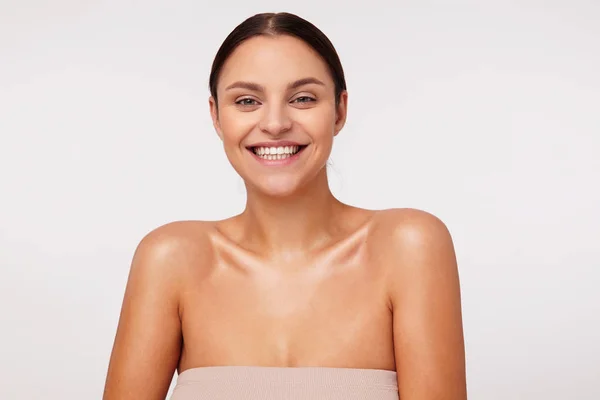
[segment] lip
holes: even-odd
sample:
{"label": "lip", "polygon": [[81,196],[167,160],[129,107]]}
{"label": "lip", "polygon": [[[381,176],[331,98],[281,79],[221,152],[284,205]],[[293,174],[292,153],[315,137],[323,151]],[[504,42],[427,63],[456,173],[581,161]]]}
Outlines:
{"label": "lip", "polygon": [[[247,148],[248,151],[253,158],[262,165],[267,166],[286,166],[291,164],[298,160],[304,151],[309,145],[303,145],[296,142],[286,141],[281,141],[279,142],[270,142],[258,143],[248,147]],[[252,147],[278,147],[280,146],[301,146],[302,148],[295,154],[293,156],[278,160],[270,160],[262,158],[257,155],[252,151]]]}
{"label": "lip", "polygon": [[304,144],[292,141],[286,141],[279,141],[261,142],[255,143],[248,146],[246,148],[250,149],[254,147],[275,147],[296,146],[306,146],[309,144]]}

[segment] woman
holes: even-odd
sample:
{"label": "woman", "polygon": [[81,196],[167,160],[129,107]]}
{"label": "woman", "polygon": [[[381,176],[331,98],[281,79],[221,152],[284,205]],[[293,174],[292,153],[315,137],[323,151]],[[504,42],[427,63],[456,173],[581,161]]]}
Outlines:
{"label": "woman", "polygon": [[431,214],[413,209],[367,210],[345,205],[333,196],[328,186],[326,164],[335,138],[346,121],[348,96],[341,63],[330,41],[312,24],[290,13],[258,14],[244,21],[228,36],[215,57],[210,77],[210,113],[229,160],[247,187],[247,203],[244,213],[219,222],[184,221],[171,223],[154,230],[143,239],[135,252],[107,377],[104,400],[165,399],[175,369],[180,373],[172,399],[350,399],[457,400],[466,398],[464,350],[458,274],[452,240],[444,224]]}

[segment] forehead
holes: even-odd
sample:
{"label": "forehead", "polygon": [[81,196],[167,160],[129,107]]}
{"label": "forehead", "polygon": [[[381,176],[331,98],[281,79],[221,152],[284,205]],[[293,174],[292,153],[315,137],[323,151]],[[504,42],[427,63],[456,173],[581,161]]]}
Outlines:
{"label": "forehead", "polygon": [[327,85],[334,86],[327,65],[316,51],[300,39],[285,35],[276,36],[259,36],[246,40],[234,50],[223,66],[219,80],[219,87],[225,87],[230,83],[237,81],[252,81],[266,86],[273,85],[285,85],[300,78],[313,77],[319,79]]}

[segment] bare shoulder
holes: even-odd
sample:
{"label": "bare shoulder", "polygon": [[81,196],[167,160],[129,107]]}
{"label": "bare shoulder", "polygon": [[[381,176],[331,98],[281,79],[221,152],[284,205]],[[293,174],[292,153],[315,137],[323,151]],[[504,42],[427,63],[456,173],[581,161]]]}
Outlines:
{"label": "bare shoulder", "polygon": [[197,243],[200,239],[202,244],[204,239],[208,238],[209,233],[214,229],[214,222],[210,221],[193,221],[175,221],[160,226],[147,233],[142,239],[140,244],[144,249],[151,250],[159,254],[163,252],[169,252],[175,250],[180,246],[188,245],[192,243]]}
{"label": "bare shoulder", "polygon": [[[206,221],[174,221],[158,227],[147,233],[141,240],[136,249],[132,266],[141,265],[145,268],[176,269],[186,264],[184,262],[198,255],[202,255],[205,259],[211,250],[210,243],[210,234],[214,227],[214,223]],[[144,261],[139,263],[135,261]]]}
{"label": "bare shoulder", "polygon": [[[435,292],[446,291],[452,292],[455,300],[459,302],[459,288],[458,269],[453,239],[445,223],[435,215],[422,210],[405,208],[382,210],[373,222],[373,246],[377,246],[377,252],[388,278],[390,302],[397,306],[409,298],[411,293],[415,295],[415,288],[419,287],[426,292],[430,290]],[[413,296],[411,302],[417,297]]]}
{"label": "bare shoulder", "polygon": [[381,210],[373,221],[373,235],[377,235],[379,246],[385,246],[385,253],[396,256],[401,255],[409,255],[416,256],[420,253],[442,252],[454,257],[453,241],[449,230],[444,222],[436,216],[423,210],[409,208]]}

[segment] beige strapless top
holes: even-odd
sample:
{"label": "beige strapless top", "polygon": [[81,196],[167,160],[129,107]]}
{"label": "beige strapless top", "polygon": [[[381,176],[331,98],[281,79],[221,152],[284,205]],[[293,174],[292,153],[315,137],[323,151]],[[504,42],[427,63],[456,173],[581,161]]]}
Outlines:
{"label": "beige strapless top", "polygon": [[397,374],[393,371],[384,370],[318,367],[266,367],[244,366],[218,366],[194,368],[184,371],[177,377],[177,382],[170,399],[175,400],[363,400],[398,400]]}

